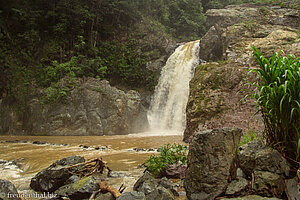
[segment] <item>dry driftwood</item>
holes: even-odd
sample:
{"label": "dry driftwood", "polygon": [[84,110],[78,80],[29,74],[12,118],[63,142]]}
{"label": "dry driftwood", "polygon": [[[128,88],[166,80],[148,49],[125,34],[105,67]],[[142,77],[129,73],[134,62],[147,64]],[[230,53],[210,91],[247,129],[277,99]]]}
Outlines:
{"label": "dry driftwood", "polygon": [[99,185],[101,192],[109,192],[116,198],[118,198],[121,194],[121,192],[120,191],[116,189],[111,186],[107,185],[108,184],[104,181],[103,181],[99,183]]}
{"label": "dry driftwood", "polygon": [[[80,163],[70,166],[66,167],[67,170],[69,170],[69,174],[70,173],[74,175],[81,176],[79,177],[89,176],[96,172],[98,172],[103,173],[106,168],[108,171],[108,175],[110,174],[111,170],[107,165],[108,164],[101,159],[103,158],[98,158],[96,159],[95,159],[88,161],[84,163]],[[72,170],[70,169],[73,169],[79,166],[83,166],[81,170],[70,171]]]}

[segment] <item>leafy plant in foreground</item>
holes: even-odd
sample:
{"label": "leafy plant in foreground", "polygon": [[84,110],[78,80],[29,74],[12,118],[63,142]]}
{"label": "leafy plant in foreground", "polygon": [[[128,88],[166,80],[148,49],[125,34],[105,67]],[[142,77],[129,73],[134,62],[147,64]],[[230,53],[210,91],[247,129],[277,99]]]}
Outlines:
{"label": "leafy plant in foreground", "polygon": [[272,54],[274,55],[269,59],[265,58],[257,48],[253,47],[254,55],[259,66],[258,68],[251,71],[256,73],[260,79],[259,83],[252,83],[257,89],[252,93],[252,97],[255,98],[264,121],[265,127],[265,135],[267,144],[275,148],[290,160],[298,161],[300,161],[300,58],[293,55],[288,55],[287,57],[281,56],[281,52]]}
{"label": "leafy plant in foreground", "polygon": [[165,145],[159,149],[159,155],[151,155],[149,159],[144,163],[147,168],[147,170],[156,176],[161,176],[163,172],[166,168],[169,165],[174,164],[180,162],[184,164],[188,163],[187,162],[187,147],[179,144],[168,144],[166,145]]}

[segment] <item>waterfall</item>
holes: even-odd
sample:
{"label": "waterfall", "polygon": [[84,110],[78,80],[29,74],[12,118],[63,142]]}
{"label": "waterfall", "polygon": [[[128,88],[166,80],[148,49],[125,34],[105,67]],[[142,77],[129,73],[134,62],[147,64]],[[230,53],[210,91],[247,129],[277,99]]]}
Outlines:
{"label": "waterfall", "polygon": [[199,52],[199,41],[193,41],[180,46],[176,49],[174,53],[170,56],[162,70],[161,75],[159,79],[158,84],[155,89],[154,94],[151,99],[150,108],[147,114],[148,119],[150,126],[150,131],[162,132],[183,133],[186,125],[186,107],[189,95],[189,81],[193,78],[194,72],[194,67],[199,64],[199,60],[198,56]]}

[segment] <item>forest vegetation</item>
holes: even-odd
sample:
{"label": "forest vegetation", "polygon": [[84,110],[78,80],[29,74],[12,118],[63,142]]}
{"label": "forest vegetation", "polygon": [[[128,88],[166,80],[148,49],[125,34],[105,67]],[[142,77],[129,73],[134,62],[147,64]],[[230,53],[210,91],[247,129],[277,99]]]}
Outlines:
{"label": "forest vegetation", "polygon": [[[136,89],[153,90],[156,83],[154,73],[147,68],[146,63],[154,57],[138,48],[142,38],[140,30],[146,27],[155,32],[160,32],[175,42],[199,39],[205,33],[209,26],[204,13],[209,8],[220,8],[233,3],[273,3],[279,1],[269,0],[241,0],[237,1],[229,0],[183,0],[132,0],[128,1],[118,0],[105,1],[101,0],[55,0],[51,1],[41,0],[17,0],[13,1],[0,1],[0,99],[5,97],[13,104],[18,105],[17,109],[19,113],[25,112],[26,105],[31,97],[37,94],[37,89],[41,89],[45,103],[57,102],[63,100],[70,90],[76,86],[76,79],[82,77],[92,77],[100,79],[105,79],[129,89]],[[63,78],[64,85],[60,83]]]}

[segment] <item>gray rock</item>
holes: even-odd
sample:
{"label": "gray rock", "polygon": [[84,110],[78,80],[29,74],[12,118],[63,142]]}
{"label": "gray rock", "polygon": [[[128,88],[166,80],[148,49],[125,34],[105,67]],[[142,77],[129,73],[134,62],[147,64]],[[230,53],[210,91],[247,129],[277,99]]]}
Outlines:
{"label": "gray rock", "polygon": [[[63,185],[64,185],[67,180],[73,175],[69,173],[69,171],[64,167],[70,166],[76,164],[85,162],[84,158],[80,156],[71,156],[57,161],[45,169],[36,174],[31,180],[30,186],[33,190],[41,192],[53,192]],[[74,168],[79,169],[79,166]]]}
{"label": "gray rock", "polygon": [[241,168],[238,168],[237,171],[237,178],[246,178],[245,174],[244,173]]}
{"label": "gray rock", "polygon": [[281,200],[277,198],[272,197],[274,198],[263,197],[255,195],[252,195],[248,196],[233,198],[222,198],[222,200]]}
{"label": "gray rock", "polygon": [[165,177],[164,177],[159,181],[159,185],[160,185],[165,188],[170,190],[173,194],[175,196],[179,196],[178,192],[175,190],[173,185],[171,181]]}
{"label": "gray rock", "polygon": [[262,12],[260,7],[253,5],[254,6],[247,5],[232,5],[228,6],[223,9],[211,9],[207,10],[206,15],[211,25],[216,25],[216,24],[225,28],[232,25],[242,22],[249,22],[253,21],[261,23],[268,23],[274,25],[283,25],[293,27],[299,26],[299,21],[296,17],[300,15],[298,9],[279,9],[273,8],[266,6],[267,13]]}
{"label": "gray rock", "polygon": [[212,26],[208,31],[201,39],[199,43],[200,47],[199,56],[200,59],[207,61],[217,61],[222,60],[223,54],[223,45],[222,36],[221,38],[222,31]]}
{"label": "gray rock", "polygon": [[118,197],[117,200],[146,200],[145,194],[141,192],[133,191],[131,192],[127,192]]}
{"label": "gray rock", "polygon": [[104,194],[100,193],[95,197],[95,200],[115,200],[115,197],[109,192]]}
{"label": "gray rock", "polygon": [[258,141],[252,141],[240,147],[240,152],[239,156],[240,166],[245,174],[249,177],[250,177],[254,170],[266,171],[279,174],[284,174],[282,175],[288,176],[289,174],[290,168],[286,160],[281,155],[279,152],[269,147],[265,146],[262,142],[257,140]]}
{"label": "gray rock", "polygon": [[241,129],[229,128],[223,128],[221,129],[213,129],[194,133],[194,136],[190,144],[190,148],[188,156],[188,163],[184,185],[188,199],[193,200],[202,200],[200,199],[212,200],[219,195],[225,192],[229,179],[235,179],[236,173],[237,150],[242,133]]}
{"label": "gray rock", "polygon": [[7,200],[21,200],[21,198],[20,198],[17,190],[13,184],[9,181],[5,180],[1,180],[0,178],[0,199]]}
{"label": "gray rock", "polygon": [[255,179],[254,186],[255,194],[268,197],[276,197],[281,198],[281,197],[285,190],[285,181],[283,177],[277,174],[269,172],[263,171],[254,171],[254,175]]}
{"label": "gray rock", "polygon": [[163,175],[167,177],[168,178],[183,179],[185,177],[185,173],[187,166],[182,164],[183,163],[175,163],[177,164],[173,164],[168,166],[167,167],[163,173]]}
{"label": "gray rock", "polygon": [[[44,135],[103,135],[126,134],[134,132],[141,132],[147,128],[148,123],[146,114],[147,110],[142,104],[142,100],[140,94],[136,91],[132,90],[125,92],[116,88],[111,86],[107,80],[98,80],[94,78],[87,78],[83,79],[78,79],[76,83],[78,87],[74,87],[70,92],[65,103],[60,102],[48,104],[43,104],[40,96],[29,100],[28,107],[28,111],[26,119],[21,126],[24,128],[25,134]],[[18,128],[20,128],[15,118],[9,116],[16,116],[13,109],[7,102],[0,104],[0,130],[4,133],[8,132],[15,133],[19,133]],[[64,84],[65,80],[61,80],[60,86]]]}
{"label": "gray rock", "polygon": [[99,186],[96,180],[91,176],[88,177],[86,177],[72,184],[65,185],[61,187],[57,190],[55,192],[58,196],[71,198],[69,199],[73,200],[74,198],[74,200],[88,198],[92,195],[93,192],[99,190]]}
{"label": "gray rock", "polygon": [[155,178],[152,177],[150,173],[146,171],[142,177],[136,182],[133,189],[136,191],[144,193],[146,197],[146,200],[160,199],[163,200],[170,200],[175,199],[175,198],[171,191],[161,185],[159,185]]}
{"label": "gray rock", "polygon": [[77,175],[72,175],[71,177],[66,180],[64,184],[67,184],[65,185],[70,184],[71,184],[76,182],[80,180],[80,177],[76,176]]}
{"label": "gray rock", "polygon": [[248,182],[247,180],[243,178],[239,178],[238,180],[233,180],[228,186],[225,193],[227,195],[231,195],[229,196],[233,195],[235,196],[239,195],[244,194],[244,193],[248,188],[249,184],[249,180]]}
{"label": "gray rock", "polygon": [[253,140],[255,141],[250,141],[250,142],[244,145],[239,148],[240,151],[239,156],[239,164],[244,173],[248,176],[251,176],[251,174],[253,171],[256,165],[256,159],[255,161],[257,151],[258,151],[264,148],[265,146],[262,141],[258,140]]}
{"label": "gray rock", "polygon": [[298,187],[296,178],[292,178],[294,179],[290,179],[286,181],[286,193],[288,197],[288,200],[291,200],[300,199],[300,194],[299,187]]}

